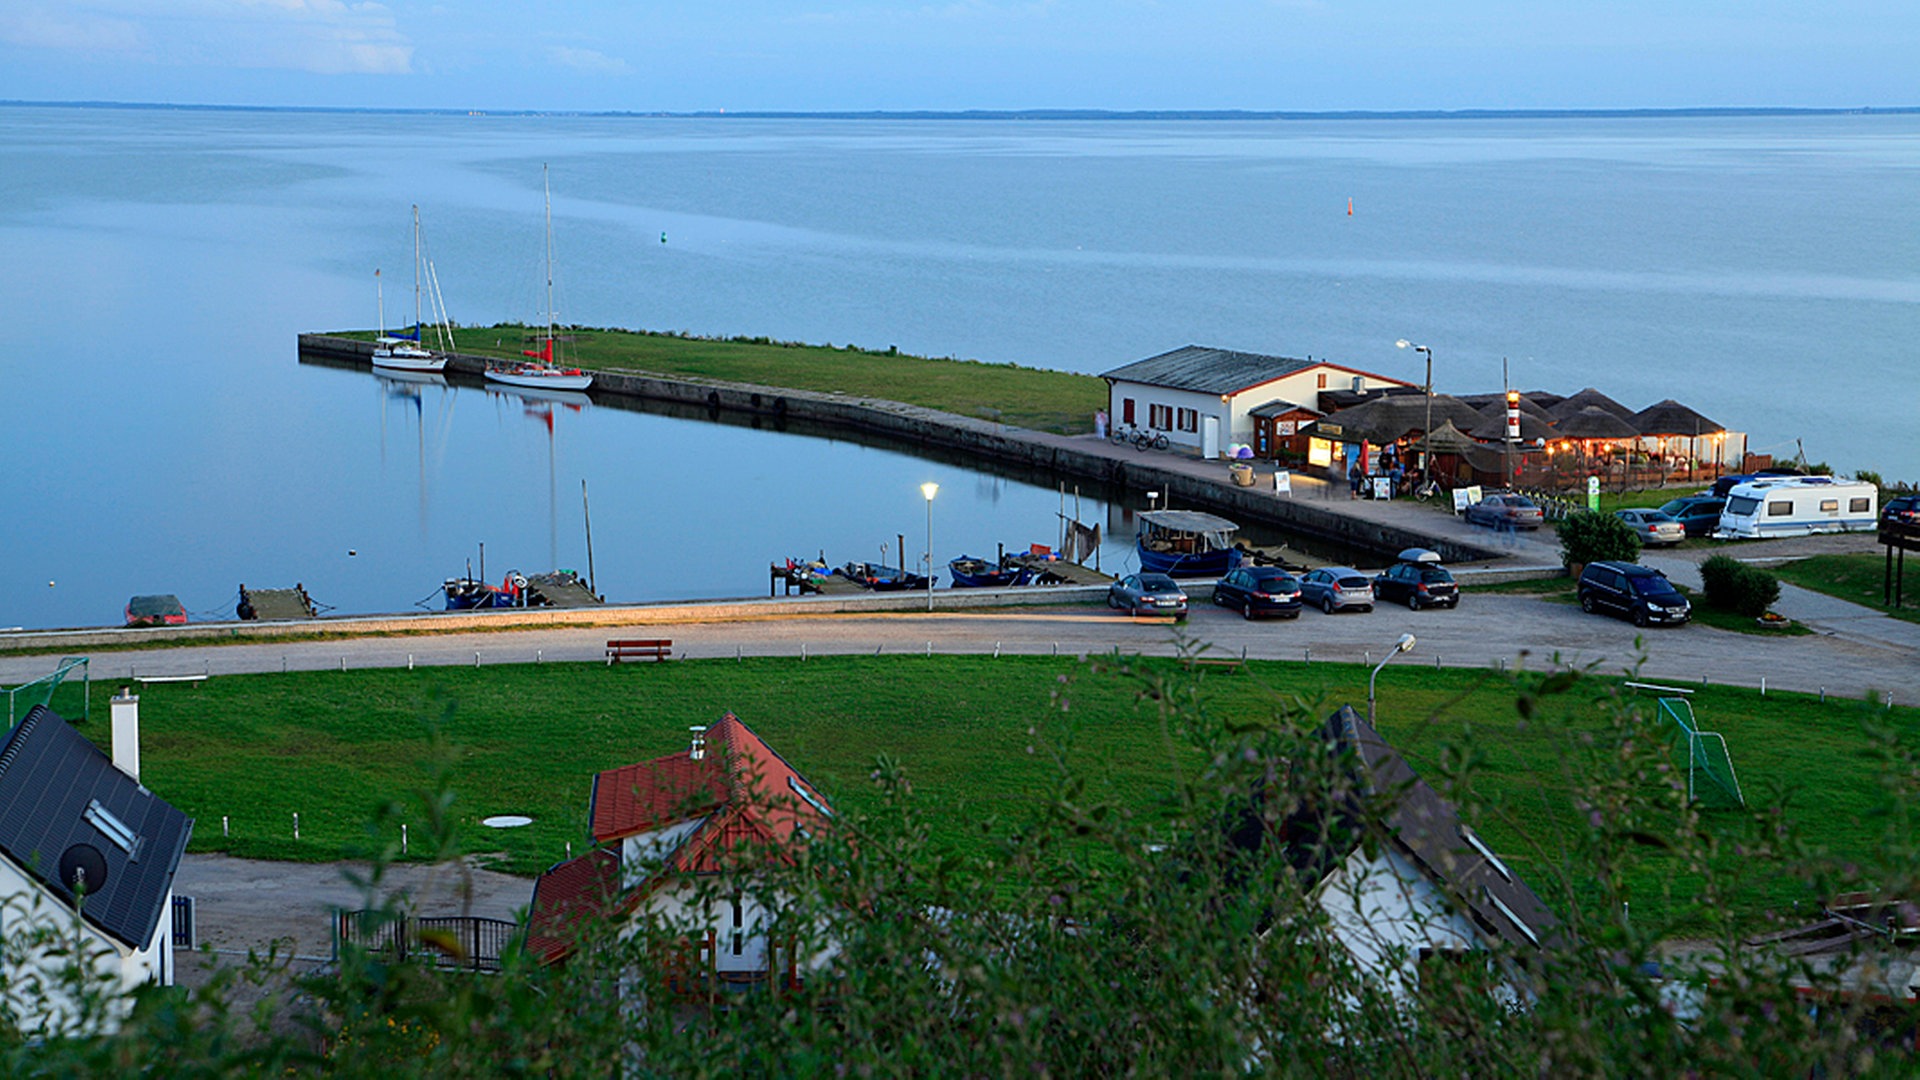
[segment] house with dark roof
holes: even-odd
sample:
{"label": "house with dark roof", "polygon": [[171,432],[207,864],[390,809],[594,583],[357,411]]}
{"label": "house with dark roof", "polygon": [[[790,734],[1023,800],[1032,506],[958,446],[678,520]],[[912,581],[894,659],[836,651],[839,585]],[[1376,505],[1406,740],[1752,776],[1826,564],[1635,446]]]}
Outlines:
{"label": "house with dark roof", "polygon": [[1409,386],[1402,381],[1323,360],[1289,358],[1192,345],[1188,345],[1102,373],[1109,386],[1109,423],[1122,427],[1164,432],[1172,443],[1201,449],[1204,455],[1213,456],[1228,443],[1254,443],[1257,433],[1256,409],[1293,402],[1292,409],[1325,413],[1319,397],[1325,391],[1365,391]]}
{"label": "house with dark roof", "polygon": [[[11,974],[18,975],[26,966],[49,972],[68,964],[76,948],[108,988],[126,991],[148,982],[166,985],[173,981],[172,895],[174,878],[192,830],[193,820],[139,783],[137,698],[124,694],[112,700],[113,756],[107,755],[46,706],[35,706],[7,735],[0,751],[0,958]],[[82,1017],[56,981],[15,979],[9,979],[5,995],[26,1026],[50,1034],[79,1033]]]}
{"label": "house with dark roof", "polygon": [[617,927],[650,918],[684,936],[685,955],[672,961],[707,983],[748,984],[776,977],[796,979],[830,960],[831,949],[796,957],[775,922],[782,903],[774,872],[794,866],[809,838],[822,830],[834,812],[809,782],[739,719],[729,713],[710,728],[695,728],[688,749],[649,761],[601,771],[594,779],[588,812],[596,850],[553,866],[536,881],[529,922],[528,949],[547,963],[562,960],[575,950],[583,930],[598,920],[612,920]]}
{"label": "house with dark roof", "polygon": [[1319,729],[1339,778],[1323,800],[1306,804],[1282,826],[1283,840],[1309,898],[1325,913],[1332,933],[1362,971],[1370,972],[1399,997],[1417,992],[1422,967],[1478,950],[1499,949],[1524,956],[1550,948],[1561,939],[1561,922],[1509,865],[1463,821],[1455,808],[1412,770],[1404,758],[1350,707],[1343,707]]}

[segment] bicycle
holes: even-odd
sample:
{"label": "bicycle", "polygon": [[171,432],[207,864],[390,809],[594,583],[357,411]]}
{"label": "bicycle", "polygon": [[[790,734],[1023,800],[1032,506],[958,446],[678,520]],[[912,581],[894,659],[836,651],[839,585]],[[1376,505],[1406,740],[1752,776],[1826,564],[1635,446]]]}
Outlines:
{"label": "bicycle", "polygon": [[1116,445],[1125,445],[1133,440],[1136,430],[1125,424],[1115,424],[1110,427],[1108,434],[1109,441]]}
{"label": "bicycle", "polygon": [[1163,433],[1151,431],[1139,431],[1134,434],[1131,440],[1137,450],[1143,452],[1150,448],[1164,451],[1170,447],[1170,439]]}

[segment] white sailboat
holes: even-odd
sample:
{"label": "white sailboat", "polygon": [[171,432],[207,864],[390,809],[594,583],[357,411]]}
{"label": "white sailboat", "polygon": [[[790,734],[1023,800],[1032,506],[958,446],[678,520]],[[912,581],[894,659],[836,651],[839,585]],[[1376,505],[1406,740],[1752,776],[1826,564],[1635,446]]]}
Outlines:
{"label": "white sailboat", "polygon": [[507,385],[553,391],[584,391],[590,386],[593,376],[576,368],[562,368],[554,363],[555,334],[557,319],[553,291],[553,238],[550,184],[547,171],[543,165],[543,184],[546,195],[546,253],[547,327],[540,351],[522,351],[532,362],[504,362],[487,365],[486,378]]}
{"label": "white sailboat", "polygon": [[[421,275],[422,259],[419,210],[416,204],[413,209],[416,317],[411,337],[388,336],[384,328],[384,291],[380,290],[380,329],[372,357],[374,367],[391,371],[439,373],[444,370],[447,360],[425,348],[420,339],[422,331],[422,288]],[[442,337],[445,348],[451,349],[451,333],[439,304],[436,288],[436,333]]]}

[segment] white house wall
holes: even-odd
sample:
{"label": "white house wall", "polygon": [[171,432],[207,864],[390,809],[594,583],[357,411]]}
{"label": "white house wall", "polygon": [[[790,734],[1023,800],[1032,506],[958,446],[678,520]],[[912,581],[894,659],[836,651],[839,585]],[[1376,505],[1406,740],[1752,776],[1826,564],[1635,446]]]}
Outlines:
{"label": "white house wall", "polygon": [[[1276,399],[1316,408],[1321,390],[1374,390],[1408,385],[1400,381],[1359,374],[1336,368],[1316,365],[1230,396],[1193,392],[1124,381],[1111,382],[1109,396],[1109,423],[1115,426],[1124,423],[1124,401],[1130,397],[1135,403],[1135,428],[1163,431],[1174,445],[1199,448],[1206,415],[1219,418],[1223,443],[1252,443],[1255,428],[1250,411]],[[1169,428],[1150,425],[1151,405],[1165,405],[1174,411],[1175,424]],[[1177,430],[1178,411],[1183,408],[1193,409],[1199,418],[1192,432]],[[1324,387],[1319,384],[1322,376],[1327,380]]]}
{"label": "white house wall", "polygon": [[1329,918],[1334,932],[1360,969],[1374,975],[1396,998],[1407,999],[1418,987],[1417,961],[1421,949],[1456,950],[1478,948],[1482,935],[1464,913],[1452,911],[1448,901],[1405,855],[1394,849],[1384,849],[1370,857],[1359,848],[1323,884],[1316,899]]}
{"label": "white house wall", "polygon": [[695,831],[708,820],[702,817],[625,838],[621,842],[621,884],[623,890],[631,890],[640,884]]}
{"label": "white house wall", "polygon": [[[38,935],[42,932],[82,949],[90,957],[103,987],[122,996],[106,1025],[114,1028],[132,1002],[125,995],[146,982],[169,982],[173,967],[170,917],[162,916],[147,947],[136,950],[127,948],[78,918],[70,908],[50,895],[11,861],[0,857],[0,943],[0,961],[8,976],[6,993],[9,1005],[27,1028],[40,1027],[47,1033],[77,1033],[78,1013],[71,995],[58,984],[56,972],[69,963],[68,957],[50,955],[46,945],[20,950],[14,946],[26,935]],[[43,974],[44,994],[32,995],[22,976],[35,970]],[[171,911],[171,894],[165,912]]]}
{"label": "white house wall", "polygon": [[[683,882],[655,893],[635,919],[650,917],[686,936],[697,940],[710,930],[715,938],[717,969],[722,972],[764,972],[767,967],[767,931],[779,909],[787,906],[785,894],[757,895],[742,892],[738,955],[734,951],[735,928],[731,896],[711,879]],[[802,972],[823,968],[839,950],[825,944],[797,966]],[[813,940],[824,941],[824,935],[816,933]]]}

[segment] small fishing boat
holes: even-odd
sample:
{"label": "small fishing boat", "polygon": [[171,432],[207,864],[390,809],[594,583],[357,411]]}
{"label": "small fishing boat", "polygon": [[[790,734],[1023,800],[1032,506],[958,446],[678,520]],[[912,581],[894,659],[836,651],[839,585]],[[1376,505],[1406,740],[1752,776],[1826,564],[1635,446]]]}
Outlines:
{"label": "small fishing boat", "polygon": [[188,621],[188,616],[180,600],[173,594],[156,594],[130,597],[125,609],[125,625],[129,627],[150,627],[168,625],[185,625]]}
{"label": "small fishing boat", "polygon": [[[409,334],[388,335],[384,329],[384,297],[379,285],[379,270],[375,271],[380,303],[380,328],[371,359],[374,367],[391,371],[438,373],[444,370],[447,360],[422,346],[422,292],[421,270],[423,263],[418,205],[413,208],[416,319]],[[451,350],[451,333],[440,305],[435,287],[436,330]]]}
{"label": "small fishing boat", "polygon": [[912,573],[899,568],[864,562],[849,562],[840,569],[840,574],[860,586],[875,591],[902,591],[923,590],[930,587],[929,579],[925,576]]}
{"label": "small fishing boat", "polygon": [[1023,572],[1023,567],[968,556],[963,554],[949,562],[952,586],[956,588],[980,587],[993,588],[1018,585]]}
{"label": "small fishing boat", "polygon": [[446,610],[481,610],[521,606],[528,579],[517,571],[510,571],[498,587],[471,577],[447,578],[443,586],[446,599]]}
{"label": "small fishing boat", "polygon": [[487,365],[485,373],[487,379],[511,386],[551,390],[584,391],[591,385],[593,376],[577,368],[562,367],[555,362],[554,353],[557,318],[553,293],[553,239],[550,186],[543,167],[543,184],[546,190],[547,324],[540,351],[522,350],[532,362],[505,362]]}
{"label": "small fishing boat", "polygon": [[1237,523],[1204,512],[1168,510],[1152,510],[1138,513],[1139,527],[1136,542],[1141,570],[1179,577],[1220,576],[1242,565],[1244,555],[1234,544],[1233,535],[1238,529]]}

